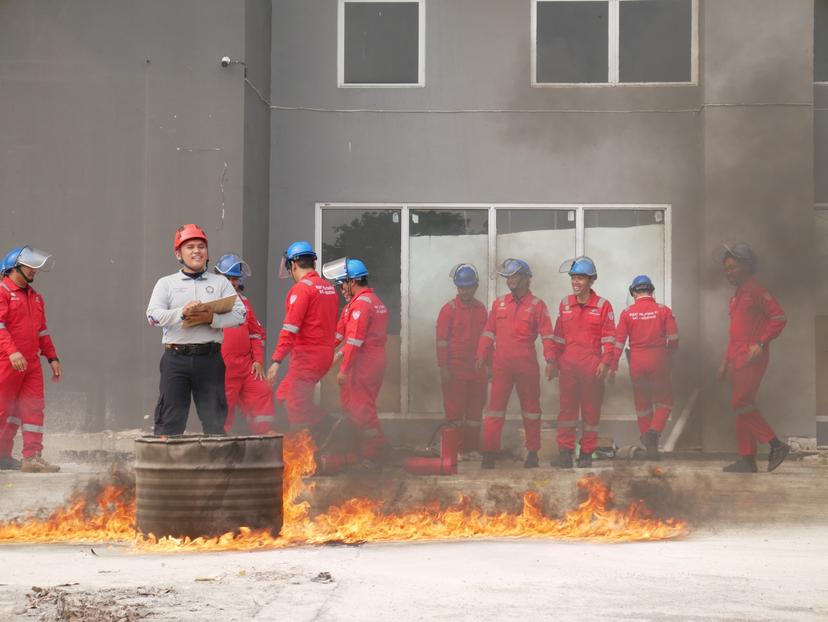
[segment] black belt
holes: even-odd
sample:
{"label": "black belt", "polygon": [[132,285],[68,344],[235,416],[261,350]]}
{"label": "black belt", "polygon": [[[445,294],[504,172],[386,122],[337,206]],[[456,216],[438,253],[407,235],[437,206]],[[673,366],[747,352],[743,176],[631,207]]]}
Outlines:
{"label": "black belt", "polygon": [[221,344],[213,342],[208,343],[194,344],[165,344],[165,349],[173,351],[175,354],[189,356],[200,356],[221,352]]}

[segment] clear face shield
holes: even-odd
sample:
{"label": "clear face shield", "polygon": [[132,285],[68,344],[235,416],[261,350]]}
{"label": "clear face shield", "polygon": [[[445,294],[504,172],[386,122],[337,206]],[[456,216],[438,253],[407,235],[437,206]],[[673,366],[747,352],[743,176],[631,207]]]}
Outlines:
{"label": "clear face shield", "polygon": [[241,261],[234,265],[233,268],[238,267],[242,274],[240,278],[244,279],[252,276],[252,271],[249,265],[245,261]]}
{"label": "clear face shield", "polygon": [[342,257],[323,264],[322,269],[322,276],[327,279],[336,283],[347,281],[347,257]]}
{"label": "clear face shield", "polygon": [[280,262],[279,271],[278,275],[279,279],[286,279],[291,278],[291,271],[290,266],[292,261],[288,259],[286,255],[283,255],[282,261]]}
{"label": "clear face shield", "polygon": [[557,271],[562,274],[568,274],[571,269],[577,258],[571,258],[567,259],[561,263]]}
{"label": "clear face shield", "polygon": [[18,257],[17,264],[29,267],[41,271],[47,272],[51,270],[55,263],[54,257],[50,254],[41,250],[29,247],[25,247]]}

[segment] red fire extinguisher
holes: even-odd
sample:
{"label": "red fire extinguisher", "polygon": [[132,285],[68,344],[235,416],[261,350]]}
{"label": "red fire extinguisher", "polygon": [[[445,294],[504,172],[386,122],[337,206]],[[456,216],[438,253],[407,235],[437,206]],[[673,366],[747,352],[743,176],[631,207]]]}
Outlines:
{"label": "red fire extinguisher", "polygon": [[452,465],[456,467],[458,460],[458,456],[460,445],[460,430],[452,425],[445,425],[441,431],[441,442],[440,455],[442,459],[449,459]]}
{"label": "red fire extinguisher", "polygon": [[405,460],[404,467],[407,472],[417,475],[449,475],[457,473],[457,465],[448,458],[411,457]]}

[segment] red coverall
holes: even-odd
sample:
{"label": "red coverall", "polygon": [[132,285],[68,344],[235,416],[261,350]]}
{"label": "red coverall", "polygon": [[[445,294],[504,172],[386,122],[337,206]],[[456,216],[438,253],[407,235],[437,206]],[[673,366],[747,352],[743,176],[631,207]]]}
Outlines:
{"label": "red coverall", "polygon": [[386,440],[378,419],[376,402],[383,380],[386,364],[385,346],[387,338],[388,313],[384,304],[371,288],[366,288],[350,301],[344,335],[343,358],[340,371],[346,375],[344,396],[347,401],[343,404],[360,436],[360,447],[363,457],[372,460],[377,458]]}
{"label": "red coverall", "polygon": [[[58,358],[47,327],[43,298],[30,286],[20,289],[9,277],[4,277],[0,283],[0,457],[7,458],[11,455],[14,440],[18,427],[22,427],[23,445],[22,455],[26,458],[35,456],[42,451],[44,395],[43,378],[39,354],[51,360]],[[8,357],[18,351],[26,358],[28,365],[25,371],[20,372],[13,369]]]}
{"label": "red coverall", "polygon": [[613,365],[615,335],[614,316],[611,304],[593,291],[585,304],[581,305],[573,294],[561,300],[554,338],[556,355],[559,366],[560,411],[557,422],[557,441],[560,448],[574,450],[579,414],[583,421],[581,440],[581,453],[591,454],[596,449],[604,387],[604,381],[596,376],[596,370],[601,362],[609,367]]}
{"label": "red coverall", "polygon": [[324,411],[313,402],[315,385],[328,371],[332,363],[334,347],[334,336],[337,319],[338,299],[336,290],[328,281],[320,277],[317,272],[312,271],[292,286],[287,295],[285,317],[271,360],[281,363],[290,353],[291,359],[288,372],[281,382],[276,393],[276,399],[284,403],[289,423],[293,426],[310,427],[319,422],[325,415]]}
{"label": "red coverall", "polygon": [[542,337],[544,357],[548,362],[554,358],[552,323],[547,306],[542,300],[529,292],[517,302],[511,293],[495,300],[489,313],[485,327],[478,344],[476,359],[487,360],[494,346],[492,361],[492,383],[488,409],[484,421],[482,451],[494,452],[499,450],[507,405],[513,386],[516,387],[521,407],[525,437],[525,443],[527,451],[537,451],[540,447],[540,372],[535,345],[538,335]]}
{"label": "red coverall", "polygon": [[[346,329],[349,311],[350,301],[349,299],[343,307],[336,328],[334,344],[335,349],[343,341]],[[339,385],[340,405],[343,412],[348,412],[348,382]]]}
{"label": "red coverall", "polygon": [[651,429],[661,433],[666,425],[673,407],[670,361],[673,354],[678,348],[678,330],[671,308],[656,302],[652,296],[638,296],[633,304],[622,312],[619,318],[615,340],[616,352],[612,368],[617,370],[619,360],[628,338],[630,343],[630,374],[639,431],[642,435]]}
{"label": "red coverall", "polygon": [[237,327],[225,328],[221,352],[226,367],[225,384],[227,403],[227,417],[224,431],[229,432],[233,425],[236,405],[240,406],[243,414],[247,420],[249,429],[255,434],[265,434],[272,431],[274,417],[272,389],[266,380],[256,378],[251,372],[253,363],[258,362],[264,364],[264,343],[266,339],[265,330],[257,319],[251,304],[245,296],[239,295],[247,311],[245,324]]}
{"label": "red coverall", "polygon": [[476,348],[486,323],[487,315],[485,305],[475,299],[466,304],[458,296],[440,308],[436,327],[436,346],[438,366],[449,370],[451,374],[450,382],[442,384],[443,399],[445,415],[448,422],[457,422],[463,426],[460,447],[463,452],[478,451],[483,408],[485,406],[487,382],[485,370],[477,370],[475,366]]}
{"label": "red coverall", "polygon": [[[736,416],[736,429],[740,455],[754,455],[756,451],[756,440],[765,444],[777,436],[761,415],[755,403],[757,392],[769,362],[769,342],[779,336],[786,324],[785,313],[775,298],[751,276],[739,286],[729,304],[730,322],[730,337],[726,354],[731,382],[731,406]],[[746,360],[749,347],[760,342],[765,344],[764,352],[748,366]]]}

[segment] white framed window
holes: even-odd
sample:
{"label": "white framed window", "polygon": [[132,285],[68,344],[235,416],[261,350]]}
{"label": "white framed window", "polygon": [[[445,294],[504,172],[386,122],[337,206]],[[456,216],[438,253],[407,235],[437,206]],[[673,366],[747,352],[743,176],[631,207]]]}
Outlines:
{"label": "white framed window", "polygon": [[[628,303],[628,285],[636,274],[649,274],[655,283],[657,300],[670,306],[672,293],[671,205],[658,204],[499,204],[317,203],[316,212],[315,248],[319,249],[321,263],[346,255],[365,259],[370,273],[369,281],[389,308],[388,368],[378,407],[383,417],[441,418],[441,404],[434,350],[434,324],[440,307],[454,296],[449,274],[452,265],[463,262],[474,262],[481,276],[477,296],[489,309],[497,296],[506,293],[504,280],[497,277],[497,265],[511,255],[528,260],[534,272],[533,292],[547,303],[554,320],[561,297],[571,292],[568,277],[558,273],[559,264],[567,258],[585,254],[595,259],[600,277],[595,290],[612,303],[617,315]],[[626,373],[621,373],[616,390],[606,403],[604,420],[635,421]],[[557,386],[543,382],[542,401],[544,412],[557,412]],[[328,389],[329,406],[336,407],[333,384]]]}
{"label": "white framed window", "polygon": [[533,87],[695,85],[698,81],[698,0],[531,0],[531,83]]}
{"label": "white framed window", "polygon": [[338,0],[338,43],[337,64],[338,86],[342,88],[400,88],[423,87],[425,83],[425,0]]}

